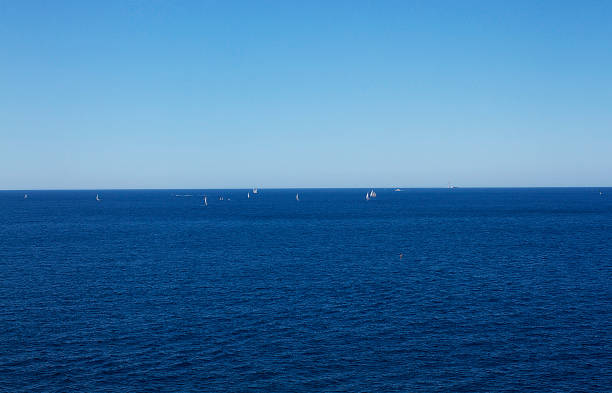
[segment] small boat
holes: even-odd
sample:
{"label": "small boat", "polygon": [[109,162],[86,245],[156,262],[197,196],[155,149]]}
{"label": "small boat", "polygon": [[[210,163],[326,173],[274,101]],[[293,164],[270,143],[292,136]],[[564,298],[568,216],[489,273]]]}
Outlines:
{"label": "small boat", "polygon": [[96,194],[96,201],[101,201],[101,197],[100,199],[99,194]]}
{"label": "small boat", "polygon": [[368,194],[367,192],[365,198],[368,202],[370,199],[369,192]]}
{"label": "small boat", "polygon": [[219,200],[222,201],[225,199],[221,196],[220,198],[219,196]]}
{"label": "small boat", "polygon": [[299,195],[297,192],[295,197],[296,199],[296,201],[300,201],[299,196]]}
{"label": "small boat", "polygon": [[203,201],[205,206],[208,206],[207,201],[207,196],[204,196]]}
{"label": "small boat", "polygon": [[377,196],[376,192],[372,189],[369,195],[371,199],[372,198],[375,198]]}
{"label": "small boat", "polygon": [[249,200],[250,196],[250,194],[248,191],[247,193],[247,197]]}
{"label": "small boat", "polygon": [[398,192],[403,191],[401,189],[397,188],[393,191],[396,192]]}
{"label": "small boat", "polygon": [[28,198],[28,194],[24,194],[24,199],[27,199]]}
{"label": "small boat", "polygon": [[258,193],[258,189],[257,188],[253,188],[252,192],[253,190],[253,194],[257,194]]}

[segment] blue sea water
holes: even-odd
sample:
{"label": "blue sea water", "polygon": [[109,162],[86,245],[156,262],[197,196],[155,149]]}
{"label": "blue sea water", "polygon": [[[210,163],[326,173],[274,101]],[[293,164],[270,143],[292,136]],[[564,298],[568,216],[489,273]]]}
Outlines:
{"label": "blue sea water", "polygon": [[[0,192],[0,392],[228,391],[232,392],[311,391],[389,392],[398,391],[543,391],[612,391],[612,189],[543,189],[410,189],[400,192],[379,189],[377,198],[365,202],[365,189],[262,190],[248,200],[246,190],[42,191]],[[202,194],[208,195],[208,207],[202,204]]]}

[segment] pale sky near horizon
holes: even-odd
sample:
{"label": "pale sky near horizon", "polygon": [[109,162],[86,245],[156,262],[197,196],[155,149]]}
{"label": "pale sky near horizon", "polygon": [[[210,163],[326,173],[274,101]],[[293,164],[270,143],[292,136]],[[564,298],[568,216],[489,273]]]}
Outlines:
{"label": "pale sky near horizon", "polygon": [[444,187],[449,181],[460,186],[611,186],[612,182],[612,1],[109,1],[100,2],[0,0],[0,189],[115,188],[333,187]]}

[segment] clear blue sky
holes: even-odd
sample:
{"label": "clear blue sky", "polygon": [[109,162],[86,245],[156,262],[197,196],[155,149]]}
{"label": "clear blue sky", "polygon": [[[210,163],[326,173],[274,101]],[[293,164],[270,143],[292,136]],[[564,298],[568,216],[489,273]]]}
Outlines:
{"label": "clear blue sky", "polygon": [[612,186],[612,1],[180,1],[36,1],[0,0],[0,189],[87,188],[328,187],[376,186],[443,187],[450,181],[460,186]]}

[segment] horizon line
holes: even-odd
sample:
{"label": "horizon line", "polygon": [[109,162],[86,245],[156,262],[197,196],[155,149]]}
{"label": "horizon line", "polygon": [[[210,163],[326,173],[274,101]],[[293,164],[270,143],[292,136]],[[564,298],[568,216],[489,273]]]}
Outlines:
{"label": "horizon line", "polygon": [[[612,186],[601,186],[590,185],[588,186],[474,186],[432,187],[403,187],[399,186],[383,187],[374,187],[370,186],[366,187],[301,187],[297,186],[285,187],[254,187],[259,190],[307,190],[344,189],[348,190],[353,189],[399,189],[403,190],[416,189],[509,189],[529,189],[576,188],[611,188]],[[252,190],[253,187],[212,187],[204,188],[182,187],[180,188],[36,188],[26,189],[18,188],[0,189],[0,192],[11,191],[153,191],[176,190]]]}

